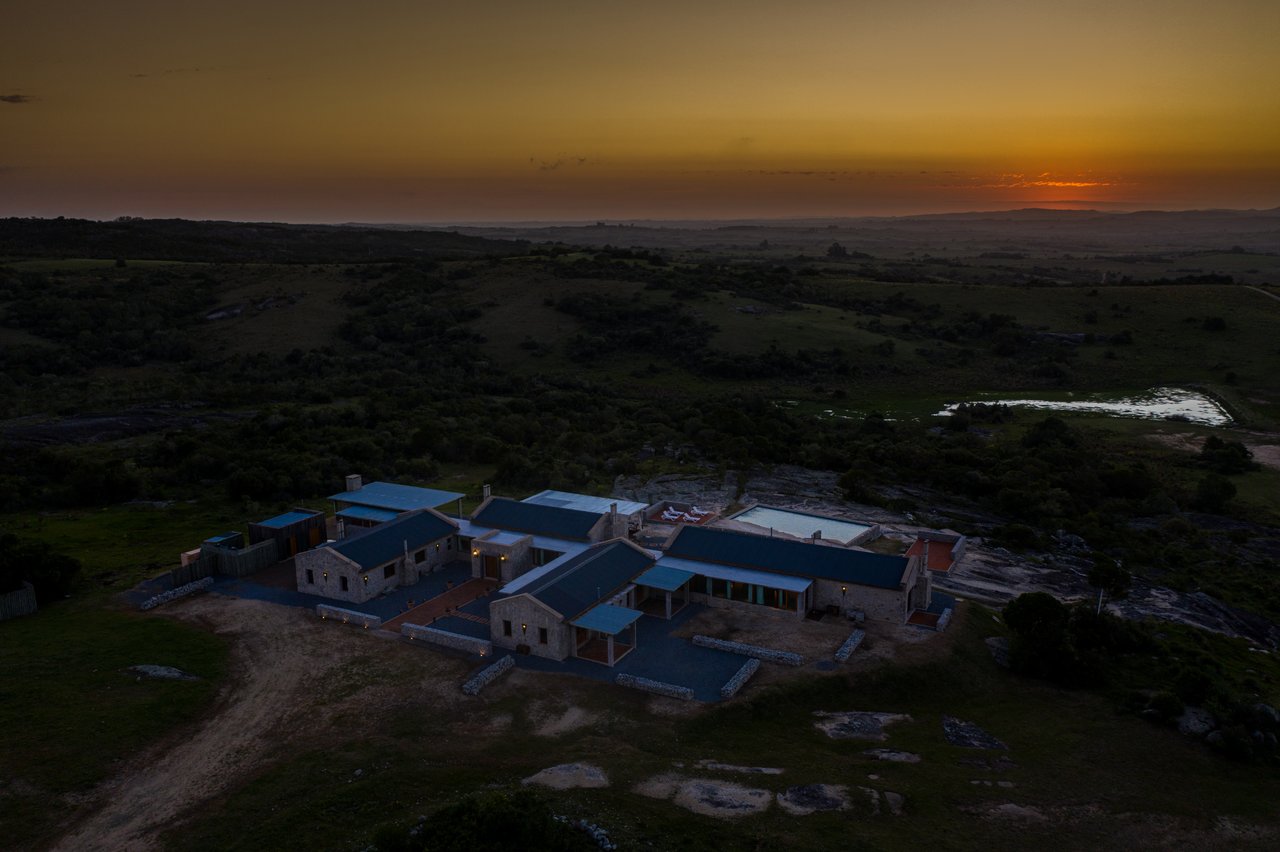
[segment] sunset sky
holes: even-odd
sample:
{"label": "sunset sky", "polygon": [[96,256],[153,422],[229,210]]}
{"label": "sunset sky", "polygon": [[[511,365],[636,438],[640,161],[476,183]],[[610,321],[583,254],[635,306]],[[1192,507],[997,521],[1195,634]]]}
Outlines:
{"label": "sunset sky", "polygon": [[1280,207],[1280,2],[1273,0],[795,0],[791,2],[494,0],[473,2],[292,0],[49,0],[8,4],[0,44],[0,216],[170,216],[297,221],[435,222],[866,215],[1047,206],[1112,208]]}

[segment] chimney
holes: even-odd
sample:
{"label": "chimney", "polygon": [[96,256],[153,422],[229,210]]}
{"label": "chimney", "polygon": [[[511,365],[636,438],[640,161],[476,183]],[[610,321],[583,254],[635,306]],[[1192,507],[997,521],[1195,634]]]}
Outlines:
{"label": "chimney", "polygon": [[491,486],[488,484],[484,484],[482,488],[482,499],[486,500],[491,497]]}
{"label": "chimney", "polygon": [[361,489],[363,485],[362,481],[362,477],[359,473],[345,476],[346,490],[349,492],[362,490]]}
{"label": "chimney", "polygon": [[816,543],[822,540],[822,535],[821,530],[817,530],[813,533],[811,538],[812,542]]}
{"label": "chimney", "polygon": [[612,502],[610,506],[610,514],[616,518],[618,511],[618,507],[616,502]]}

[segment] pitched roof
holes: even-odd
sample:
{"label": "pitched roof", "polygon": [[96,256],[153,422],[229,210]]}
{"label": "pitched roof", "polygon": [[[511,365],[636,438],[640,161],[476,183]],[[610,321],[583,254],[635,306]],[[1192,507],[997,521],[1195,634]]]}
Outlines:
{"label": "pitched roof", "polygon": [[589,548],[561,565],[523,591],[569,619],[579,615],[611,595],[654,563],[653,557],[622,541],[612,541]]}
{"label": "pitched roof", "polygon": [[367,532],[352,536],[329,545],[333,550],[358,564],[361,568],[370,569],[391,561],[404,554],[405,550],[413,551],[456,532],[457,527],[448,519],[432,511],[418,511],[374,527]]}
{"label": "pitched roof", "polygon": [[471,518],[475,523],[495,528],[573,540],[588,540],[591,529],[599,520],[602,514],[574,509],[519,502],[508,498],[494,497]]}
{"label": "pitched roof", "polygon": [[322,516],[322,513],[313,511],[302,511],[296,510],[281,514],[265,520],[256,523],[257,526],[276,529],[280,529],[298,522],[305,521],[318,516]]}
{"label": "pitched roof", "polygon": [[437,507],[457,500],[465,495],[459,493],[386,482],[377,481],[366,484],[357,490],[331,495],[328,499],[333,501],[393,510],[400,512]]}
{"label": "pitched roof", "polygon": [[735,566],[775,573],[892,589],[899,589],[908,564],[907,557],[880,554],[806,542],[705,527],[685,526],[679,531],[666,550],[667,555],[687,559]]}

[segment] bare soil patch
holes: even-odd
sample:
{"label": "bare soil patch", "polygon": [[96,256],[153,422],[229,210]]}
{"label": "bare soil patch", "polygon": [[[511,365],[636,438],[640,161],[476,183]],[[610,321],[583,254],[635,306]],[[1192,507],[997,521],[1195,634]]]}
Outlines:
{"label": "bare soil patch", "polygon": [[462,700],[458,685],[464,673],[462,663],[393,642],[378,642],[344,629],[309,619],[301,611],[258,601],[210,595],[191,598],[164,608],[156,617],[174,617],[194,621],[232,639],[232,672],[211,713],[194,728],[181,731],[135,758],[87,797],[86,806],[69,820],[69,830],[54,848],[65,850],[145,850],[159,847],[159,833],[180,824],[202,804],[230,790],[291,747],[316,745],[332,734],[335,724],[356,715],[366,719],[419,700],[440,709],[452,708]]}

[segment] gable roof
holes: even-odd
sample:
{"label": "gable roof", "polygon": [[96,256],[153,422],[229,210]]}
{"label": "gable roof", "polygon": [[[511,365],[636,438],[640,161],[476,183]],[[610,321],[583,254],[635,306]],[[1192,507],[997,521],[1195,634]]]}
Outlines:
{"label": "gable roof", "polygon": [[588,540],[591,530],[603,514],[574,509],[519,502],[509,498],[493,497],[471,517],[474,522],[481,525],[501,529],[572,540]]}
{"label": "gable roof", "polygon": [[592,547],[573,557],[523,591],[562,615],[567,619],[571,619],[598,604],[652,565],[654,561],[650,555],[620,539]]}
{"label": "gable roof", "polygon": [[404,554],[405,550],[413,551],[456,532],[457,526],[447,518],[433,511],[425,510],[404,515],[372,528],[368,531],[328,545],[335,552],[351,560],[364,569],[371,569],[391,561]]}
{"label": "gable roof", "polygon": [[683,526],[667,547],[666,554],[684,559],[742,567],[775,573],[892,589],[899,588],[908,565],[907,557],[880,554],[794,540],[768,537],[741,532],[694,526]]}
{"label": "gable roof", "polygon": [[379,481],[366,484],[357,490],[331,495],[328,499],[333,501],[403,512],[437,507],[457,500],[465,495],[459,493]]}

